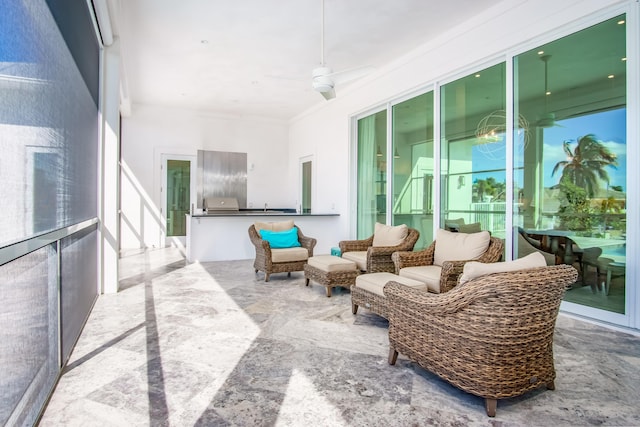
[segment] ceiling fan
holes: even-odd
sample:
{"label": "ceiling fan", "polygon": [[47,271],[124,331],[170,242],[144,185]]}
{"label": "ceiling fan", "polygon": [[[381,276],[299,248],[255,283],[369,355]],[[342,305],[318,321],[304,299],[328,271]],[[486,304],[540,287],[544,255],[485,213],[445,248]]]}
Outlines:
{"label": "ceiling fan", "polygon": [[551,94],[548,85],[548,63],[551,58],[551,55],[545,54],[539,58],[544,62],[544,87],[545,99],[544,103],[545,107],[544,113],[540,115],[535,125],[542,128],[548,128],[556,126],[560,126],[556,122],[556,118],[555,113],[548,111],[548,98]]}
{"label": "ceiling fan", "polygon": [[339,83],[344,83],[362,77],[372,71],[372,67],[364,66],[336,72],[326,65],[324,61],[324,0],[321,0],[321,45],[320,66],[312,70],[312,85],[313,89],[321,94],[327,101],[336,97],[335,85]]}

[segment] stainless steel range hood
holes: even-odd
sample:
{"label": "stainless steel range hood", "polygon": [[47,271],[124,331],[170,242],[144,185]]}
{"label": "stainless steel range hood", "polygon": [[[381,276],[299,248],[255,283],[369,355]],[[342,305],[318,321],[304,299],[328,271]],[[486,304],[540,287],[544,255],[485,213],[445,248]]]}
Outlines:
{"label": "stainless steel range hood", "polygon": [[[198,150],[197,157],[197,207],[207,211],[204,201],[211,198],[235,198],[237,208],[247,208],[247,153],[239,153]],[[226,202],[224,206],[213,201],[209,206],[227,207],[230,201]]]}

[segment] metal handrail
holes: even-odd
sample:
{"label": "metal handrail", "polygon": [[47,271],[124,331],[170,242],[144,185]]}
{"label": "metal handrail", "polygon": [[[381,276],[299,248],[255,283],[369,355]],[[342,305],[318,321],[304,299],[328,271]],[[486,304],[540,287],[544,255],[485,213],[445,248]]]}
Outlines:
{"label": "metal handrail", "polygon": [[98,223],[98,218],[93,218],[88,220],[72,225],[25,239],[18,242],[12,243],[0,248],[0,266],[41,248],[56,242],[62,239],[92,226]]}

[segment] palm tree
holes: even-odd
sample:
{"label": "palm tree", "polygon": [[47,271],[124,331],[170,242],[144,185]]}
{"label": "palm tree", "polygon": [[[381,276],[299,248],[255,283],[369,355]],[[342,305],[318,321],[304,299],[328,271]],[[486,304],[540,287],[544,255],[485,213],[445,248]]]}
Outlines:
{"label": "palm tree", "polygon": [[603,181],[609,183],[609,176],[605,168],[607,166],[617,166],[617,156],[607,148],[592,134],[588,134],[577,139],[577,145],[572,152],[569,141],[563,141],[563,148],[567,156],[567,160],[560,161],[553,167],[552,176],[562,167],[562,172],[561,181],[566,179],[575,185],[586,190],[589,197],[593,197],[599,188],[598,178]]}

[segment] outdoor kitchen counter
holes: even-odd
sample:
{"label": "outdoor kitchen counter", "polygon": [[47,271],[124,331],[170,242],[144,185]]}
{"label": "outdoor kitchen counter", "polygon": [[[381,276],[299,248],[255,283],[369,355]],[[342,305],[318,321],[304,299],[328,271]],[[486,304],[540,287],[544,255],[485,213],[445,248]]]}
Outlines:
{"label": "outdoor kitchen counter", "polygon": [[192,215],[187,213],[187,238],[186,243],[187,261],[194,262],[220,261],[248,259],[255,259],[255,250],[249,238],[248,229],[255,221],[274,222],[293,219],[305,235],[317,239],[317,244],[314,250],[314,254],[329,254],[332,247],[337,246],[338,242],[344,239],[344,235],[340,232],[339,221],[339,213],[303,213],[275,211],[242,210],[233,212],[220,212],[210,213],[196,212]]}

